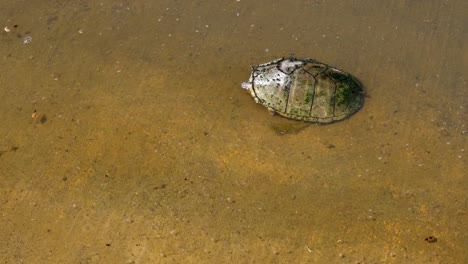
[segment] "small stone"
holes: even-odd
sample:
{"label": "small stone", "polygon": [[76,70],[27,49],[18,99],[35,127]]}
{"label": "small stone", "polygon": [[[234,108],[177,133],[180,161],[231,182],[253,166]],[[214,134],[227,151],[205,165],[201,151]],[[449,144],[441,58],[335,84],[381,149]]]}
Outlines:
{"label": "small stone", "polygon": [[30,36],[26,36],[25,38],[24,36],[23,43],[24,44],[28,44],[32,42],[32,37]]}
{"label": "small stone", "polygon": [[31,116],[33,120],[34,119],[35,121],[39,120],[40,115],[35,109]]}

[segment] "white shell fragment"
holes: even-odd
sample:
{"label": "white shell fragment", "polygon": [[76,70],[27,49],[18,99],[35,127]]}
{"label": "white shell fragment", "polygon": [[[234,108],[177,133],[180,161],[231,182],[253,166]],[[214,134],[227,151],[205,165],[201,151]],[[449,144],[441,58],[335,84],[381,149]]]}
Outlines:
{"label": "white shell fragment", "polygon": [[26,36],[25,38],[24,36],[23,43],[24,44],[28,44],[32,42],[32,37],[30,36]]}

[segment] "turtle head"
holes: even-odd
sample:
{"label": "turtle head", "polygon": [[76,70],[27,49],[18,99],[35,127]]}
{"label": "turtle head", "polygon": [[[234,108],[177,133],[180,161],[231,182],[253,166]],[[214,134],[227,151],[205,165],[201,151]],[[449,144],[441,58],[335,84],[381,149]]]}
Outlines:
{"label": "turtle head", "polygon": [[241,85],[242,88],[248,90],[252,87],[252,83],[250,82],[243,82]]}

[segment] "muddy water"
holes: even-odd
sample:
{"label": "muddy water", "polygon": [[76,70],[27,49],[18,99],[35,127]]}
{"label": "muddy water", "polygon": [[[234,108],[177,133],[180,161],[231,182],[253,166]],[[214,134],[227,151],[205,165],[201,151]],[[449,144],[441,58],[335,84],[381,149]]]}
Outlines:
{"label": "muddy water", "polygon": [[[340,1],[76,1],[34,1],[0,2],[1,21],[0,130],[0,259],[6,263],[461,263],[467,260],[466,210],[467,94],[466,73],[468,69],[466,1],[362,1],[355,3]],[[250,75],[248,66],[290,55],[312,58],[338,67],[355,75],[365,86],[367,96],[364,108],[348,120],[327,126],[311,125],[270,115],[239,86]],[[31,43],[22,44],[26,36],[31,36]]]}

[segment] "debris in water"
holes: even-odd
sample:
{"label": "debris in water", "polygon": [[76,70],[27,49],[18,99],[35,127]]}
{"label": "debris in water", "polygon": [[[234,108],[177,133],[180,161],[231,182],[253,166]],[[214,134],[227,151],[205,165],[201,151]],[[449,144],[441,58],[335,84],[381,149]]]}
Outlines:
{"label": "debris in water", "polygon": [[33,120],[37,122],[38,120],[39,122],[40,115],[36,110],[36,108],[32,114],[32,116],[31,116]]}
{"label": "debris in water", "polygon": [[24,36],[23,43],[24,44],[28,44],[32,42],[32,37],[30,36],[26,36],[25,38]]}

